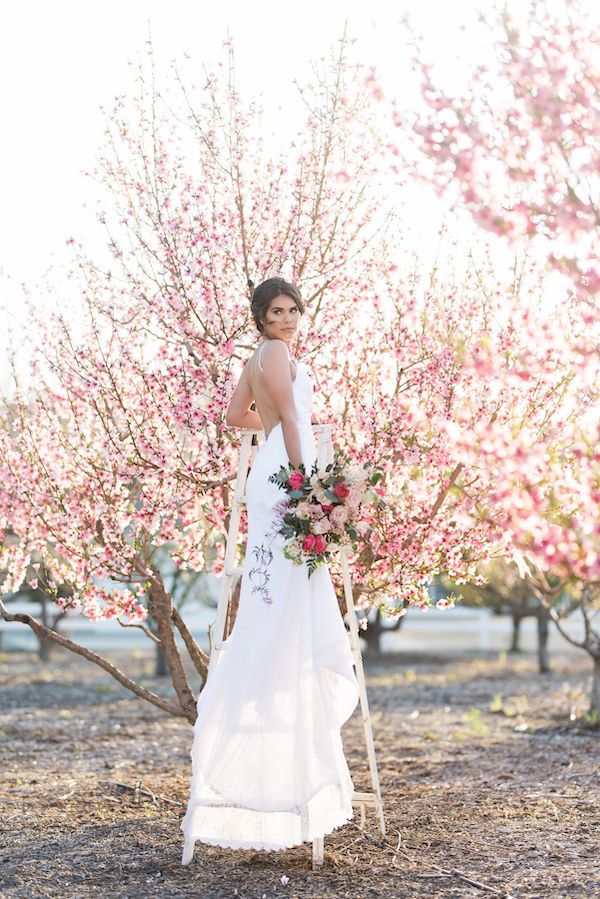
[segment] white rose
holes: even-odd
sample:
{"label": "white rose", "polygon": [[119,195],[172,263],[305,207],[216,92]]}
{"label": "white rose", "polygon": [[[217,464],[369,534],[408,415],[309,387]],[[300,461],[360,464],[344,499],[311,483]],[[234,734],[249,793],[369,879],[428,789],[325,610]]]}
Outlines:
{"label": "white rose", "polygon": [[309,503],[305,501],[301,501],[296,507],[294,511],[295,516],[302,520],[306,520],[310,518],[310,508]]}
{"label": "white rose", "polygon": [[365,481],[367,476],[366,470],[361,466],[350,466],[344,473],[345,480],[350,484],[359,485]]}
{"label": "white rose", "polygon": [[327,496],[324,489],[319,487],[314,490],[314,495],[318,502],[326,505],[331,503],[331,500]]}
{"label": "white rose", "polygon": [[293,560],[299,558],[301,554],[302,550],[300,545],[298,541],[293,539],[285,546],[285,554],[288,559]]}

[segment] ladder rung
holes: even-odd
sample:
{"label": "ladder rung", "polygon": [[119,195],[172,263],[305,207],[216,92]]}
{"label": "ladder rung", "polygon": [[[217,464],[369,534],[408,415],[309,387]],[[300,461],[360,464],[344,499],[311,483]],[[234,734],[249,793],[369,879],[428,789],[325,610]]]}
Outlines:
{"label": "ladder rung", "polygon": [[352,796],[352,802],[359,803],[368,803],[375,804],[379,801],[377,795],[373,793],[356,792],[356,790]]}

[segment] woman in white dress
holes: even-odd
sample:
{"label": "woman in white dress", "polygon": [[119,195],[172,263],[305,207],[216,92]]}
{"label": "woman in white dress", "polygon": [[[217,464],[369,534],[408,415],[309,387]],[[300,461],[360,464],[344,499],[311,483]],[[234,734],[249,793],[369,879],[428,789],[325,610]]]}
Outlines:
{"label": "woman in white dress", "polygon": [[262,339],[244,368],[228,408],[227,424],[264,430],[266,435],[253,460],[246,488],[248,535],[236,621],[198,698],[192,750],[192,777],[188,807],[181,826],[184,836],[183,865],[191,862],[196,841],[224,847],[281,850],[324,836],[353,817],[352,796],[354,788],[343,749],[340,730],[357,705],[359,694],[347,635],[327,566],[320,567],[309,577],[306,565],[295,565],[282,554],[283,538],[277,533],[277,508],[287,494],[268,478],[283,465],[303,463],[308,474],[317,454],[311,423],[312,382],[303,364],[291,357],[289,346],[298,330],[304,307],[298,288],[280,278],[268,278],[253,291],[252,312]]}

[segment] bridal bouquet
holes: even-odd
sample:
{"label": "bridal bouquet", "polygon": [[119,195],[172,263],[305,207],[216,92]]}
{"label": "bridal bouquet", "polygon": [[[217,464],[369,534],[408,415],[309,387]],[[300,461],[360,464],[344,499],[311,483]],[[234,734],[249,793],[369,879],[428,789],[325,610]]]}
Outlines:
{"label": "bridal bouquet", "polygon": [[308,475],[303,464],[298,469],[289,464],[268,478],[287,492],[287,501],[283,502],[279,531],[286,539],[283,549],[284,556],[297,564],[307,563],[309,576],[330,557],[336,546],[350,546],[357,550],[359,540],[369,529],[368,521],[372,505],[385,506],[377,484],[383,475],[382,471],[364,464],[357,464],[339,450],[335,450],[333,461],[322,470],[315,461]]}

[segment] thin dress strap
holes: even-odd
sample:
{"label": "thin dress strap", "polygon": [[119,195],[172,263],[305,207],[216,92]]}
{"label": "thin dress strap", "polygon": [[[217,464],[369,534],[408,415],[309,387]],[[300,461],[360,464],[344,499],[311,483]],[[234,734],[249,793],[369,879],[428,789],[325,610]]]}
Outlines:
{"label": "thin dress strap", "polygon": [[262,373],[263,369],[261,363],[261,355],[265,345],[264,341],[259,350],[258,359],[258,367]]}
{"label": "thin dress strap", "polygon": [[[264,371],[261,364],[261,355],[265,345],[266,345],[266,341],[264,341],[261,346],[259,351],[258,358],[258,366],[261,372]],[[289,360],[291,361],[291,356],[287,344],[283,343],[286,348],[286,352],[287,350]]]}

